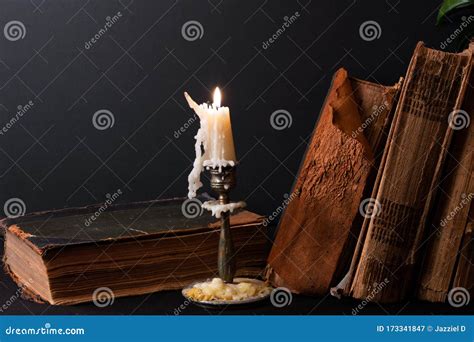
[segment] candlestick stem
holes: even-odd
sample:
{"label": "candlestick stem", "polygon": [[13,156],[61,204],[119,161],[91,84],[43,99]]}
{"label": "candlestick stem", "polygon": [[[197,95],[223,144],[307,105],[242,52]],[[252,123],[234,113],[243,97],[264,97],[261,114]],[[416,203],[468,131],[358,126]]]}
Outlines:
{"label": "candlestick stem", "polygon": [[[230,228],[230,218],[229,212],[223,212],[221,218],[221,226],[219,243],[218,258],[218,266],[219,274],[220,278],[227,282],[232,282],[235,274],[235,267],[234,248]],[[223,202],[220,204],[227,204],[228,202]]]}
{"label": "candlestick stem", "polygon": [[[218,249],[218,265],[219,277],[226,282],[232,282],[235,275],[236,268],[235,263],[235,255],[230,226],[230,215],[228,211],[221,213],[221,225]],[[211,187],[218,195],[219,204],[229,204],[229,192],[235,185],[235,167],[223,167],[221,168],[210,168],[211,178]]]}

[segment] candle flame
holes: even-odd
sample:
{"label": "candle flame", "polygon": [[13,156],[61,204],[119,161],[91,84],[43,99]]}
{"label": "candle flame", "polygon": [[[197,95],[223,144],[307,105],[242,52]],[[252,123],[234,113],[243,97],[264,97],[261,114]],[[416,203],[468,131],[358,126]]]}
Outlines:
{"label": "candle flame", "polygon": [[217,86],[214,92],[213,98],[213,102],[214,106],[219,107],[221,106],[221,93],[218,87]]}

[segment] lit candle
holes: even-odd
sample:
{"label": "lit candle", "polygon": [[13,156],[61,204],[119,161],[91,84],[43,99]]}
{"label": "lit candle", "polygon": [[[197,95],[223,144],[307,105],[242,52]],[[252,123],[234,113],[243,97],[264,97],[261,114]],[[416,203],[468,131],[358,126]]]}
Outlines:
{"label": "lit candle", "polygon": [[217,87],[214,93],[214,102],[211,110],[208,111],[207,123],[208,125],[208,151],[207,160],[203,163],[207,166],[226,166],[222,164],[235,163],[236,159],[231,125],[230,116],[230,112],[228,107],[221,107],[221,94],[219,88]]}
{"label": "lit candle", "polygon": [[236,160],[230,117],[230,112],[228,107],[221,107],[221,94],[219,88],[216,88],[214,95],[214,102],[211,106],[205,103],[199,105],[185,92],[185,97],[189,105],[196,113],[200,119],[200,127],[195,137],[196,140],[195,147],[196,158],[193,164],[193,169],[188,177],[188,198],[192,198],[196,196],[196,192],[202,185],[200,179],[200,175],[204,167],[216,167],[235,166]]}

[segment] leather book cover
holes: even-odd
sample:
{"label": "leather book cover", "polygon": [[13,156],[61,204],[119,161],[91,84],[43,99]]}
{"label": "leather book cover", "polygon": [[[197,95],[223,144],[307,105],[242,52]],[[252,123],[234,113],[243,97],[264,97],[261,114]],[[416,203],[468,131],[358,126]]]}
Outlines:
{"label": "leather book cover", "polygon": [[391,114],[398,92],[398,86],[389,87],[351,78],[344,69],[340,69],[335,74],[317,124],[308,147],[289,201],[280,221],[275,241],[268,260],[267,276],[275,286],[284,286],[297,293],[320,295],[327,293],[330,287],[346,269],[342,268],[349,259],[363,218],[359,212],[359,205],[373,183],[374,170],[382,152],[391,118]]}

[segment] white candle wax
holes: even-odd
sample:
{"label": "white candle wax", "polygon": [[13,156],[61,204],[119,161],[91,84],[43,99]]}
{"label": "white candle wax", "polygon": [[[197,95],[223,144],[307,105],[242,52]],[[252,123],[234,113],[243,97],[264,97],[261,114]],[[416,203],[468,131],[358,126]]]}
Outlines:
{"label": "white candle wax", "polygon": [[[196,140],[195,147],[196,158],[193,164],[193,169],[188,177],[188,198],[192,198],[196,196],[196,192],[202,185],[200,179],[200,175],[204,166],[215,167],[221,167],[229,165],[235,165],[236,159],[231,124],[229,107],[220,107],[221,95],[217,87],[214,96],[214,102],[212,106],[205,104],[198,105],[186,92],[185,97],[189,105],[196,113],[200,119],[200,127],[195,137]],[[201,152],[203,147],[204,153]]]}
{"label": "white candle wax", "polygon": [[230,112],[228,107],[220,107],[220,93],[219,88],[216,88],[213,109],[215,108],[215,110],[210,110],[207,117],[208,131],[208,155],[205,157],[211,162],[210,165],[214,163],[218,166],[219,162],[226,161],[235,163],[236,159],[230,117]]}
{"label": "white candle wax", "polygon": [[200,180],[200,175],[202,171],[203,167],[203,162],[206,158],[202,152],[202,148],[207,149],[207,115],[205,106],[208,107],[205,104],[199,105],[195,102],[192,99],[187,93],[184,93],[186,99],[190,107],[193,109],[200,119],[200,127],[195,137],[196,141],[195,146],[195,151],[196,157],[193,163],[193,168],[191,172],[188,177],[188,198],[194,198],[198,189],[202,187],[202,183]]}

